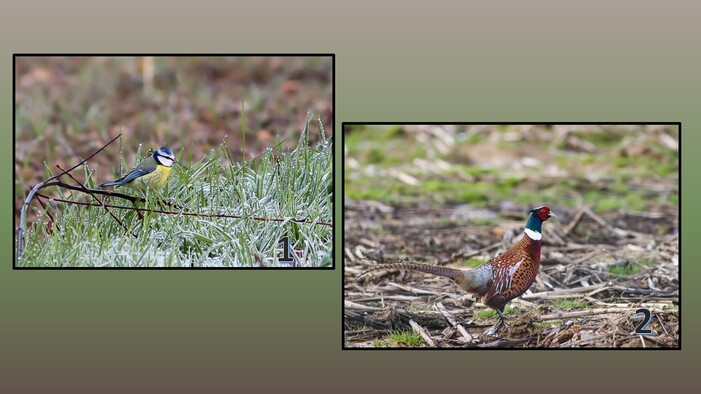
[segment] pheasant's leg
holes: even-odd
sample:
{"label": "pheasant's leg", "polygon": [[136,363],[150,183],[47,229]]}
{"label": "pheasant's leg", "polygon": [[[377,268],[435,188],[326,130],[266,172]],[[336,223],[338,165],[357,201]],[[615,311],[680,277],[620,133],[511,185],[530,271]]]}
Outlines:
{"label": "pheasant's leg", "polygon": [[503,314],[500,310],[496,310],[499,316],[498,319],[497,323],[496,323],[484,333],[484,335],[489,336],[495,335],[497,331],[499,331],[505,328],[509,327],[509,326],[506,322],[505,318]]}

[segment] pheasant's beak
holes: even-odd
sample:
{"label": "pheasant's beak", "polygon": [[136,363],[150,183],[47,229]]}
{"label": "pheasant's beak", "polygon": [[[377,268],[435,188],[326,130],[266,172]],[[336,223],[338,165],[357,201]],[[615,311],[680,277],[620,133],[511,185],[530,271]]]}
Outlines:
{"label": "pheasant's beak", "polygon": [[551,210],[548,215],[549,218],[552,217],[557,219],[557,215],[553,212]]}

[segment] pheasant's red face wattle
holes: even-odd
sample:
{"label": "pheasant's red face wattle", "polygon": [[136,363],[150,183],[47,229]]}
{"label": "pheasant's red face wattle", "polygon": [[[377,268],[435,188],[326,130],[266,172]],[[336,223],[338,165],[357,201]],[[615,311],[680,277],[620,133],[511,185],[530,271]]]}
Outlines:
{"label": "pheasant's red face wattle", "polygon": [[539,217],[542,221],[545,221],[549,219],[553,215],[550,210],[548,206],[538,207],[537,213]]}

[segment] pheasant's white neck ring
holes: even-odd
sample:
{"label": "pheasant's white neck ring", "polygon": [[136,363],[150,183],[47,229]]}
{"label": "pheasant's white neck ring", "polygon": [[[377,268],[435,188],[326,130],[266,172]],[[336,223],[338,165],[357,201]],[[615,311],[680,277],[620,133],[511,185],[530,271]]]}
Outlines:
{"label": "pheasant's white neck ring", "polygon": [[528,228],[525,228],[524,232],[529,238],[533,240],[538,241],[542,239],[542,235],[540,232],[532,230]]}

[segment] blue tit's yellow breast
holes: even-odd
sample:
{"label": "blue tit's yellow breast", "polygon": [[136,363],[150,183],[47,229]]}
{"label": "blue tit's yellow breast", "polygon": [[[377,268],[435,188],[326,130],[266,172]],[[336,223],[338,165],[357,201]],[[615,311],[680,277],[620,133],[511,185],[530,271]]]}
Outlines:
{"label": "blue tit's yellow breast", "polygon": [[150,173],[138,178],[134,182],[130,182],[136,187],[143,190],[144,186],[153,189],[159,189],[163,187],[167,181],[171,172],[171,168],[158,164],[153,172]]}

